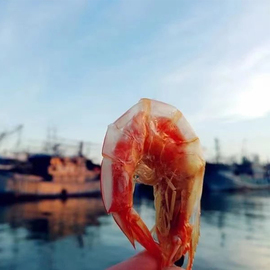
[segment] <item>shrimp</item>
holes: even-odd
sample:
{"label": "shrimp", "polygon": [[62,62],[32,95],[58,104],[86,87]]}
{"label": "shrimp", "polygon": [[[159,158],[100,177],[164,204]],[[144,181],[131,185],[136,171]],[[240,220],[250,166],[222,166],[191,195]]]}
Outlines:
{"label": "shrimp", "polygon": [[[147,99],[142,99],[111,125],[109,125],[104,141],[102,152],[103,157],[101,173],[101,192],[106,211],[111,214],[118,225],[135,248],[135,240],[160,261],[161,268],[170,266],[188,252],[187,270],[191,270],[195,253],[199,238],[200,204],[205,166],[205,161],[203,157],[199,139],[194,132],[182,113],[172,106],[158,101]],[[136,182],[153,186],[154,194],[154,203],[156,211],[155,227],[150,231],[133,207],[133,193]]]}

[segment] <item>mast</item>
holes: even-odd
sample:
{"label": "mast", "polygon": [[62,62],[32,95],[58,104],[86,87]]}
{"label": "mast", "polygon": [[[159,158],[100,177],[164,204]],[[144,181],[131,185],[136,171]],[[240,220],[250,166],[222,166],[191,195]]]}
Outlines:
{"label": "mast", "polygon": [[243,163],[246,159],[247,161],[247,140],[245,137],[242,142],[241,157]]}
{"label": "mast", "polygon": [[216,159],[216,163],[220,164],[218,163],[220,163],[221,155],[220,150],[220,146],[219,139],[217,138],[215,138],[215,145]]}
{"label": "mast", "polygon": [[79,144],[78,156],[82,157],[83,155],[83,144],[84,144],[82,140]]}

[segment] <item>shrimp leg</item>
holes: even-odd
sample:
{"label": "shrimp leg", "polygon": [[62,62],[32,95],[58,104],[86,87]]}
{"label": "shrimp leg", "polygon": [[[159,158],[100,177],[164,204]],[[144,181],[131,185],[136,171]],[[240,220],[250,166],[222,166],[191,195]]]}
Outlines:
{"label": "shrimp leg", "polygon": [[[133,208],[134,176],[136,179],[135,169],[141,154],[141,149],[143,148],[145,129],[144,124],[145,113],[140,113],[135,116],[131,112],[131,116],[129,113],[118,120],[108,128],[102,153],[104,158],[103,160],[101,174],[101,186],[103,202],[108,213],[112,213],[113,217],[118,225],[127,237],[135,249],[135,240],[138,242],[157,258],[161,257],[161,252],[159,246],[154,240],[149,230],[138,214]],[[132,120],[128,130],[122,129],[123,122],[130,121],[125,118],[132,116]]]}
{"label": "shrimp leg", "polygon": [[[127,237],[135,249],[135,240],[137,241],[157,258],[161,256],[159,245],[155,242],[149,230],[136,211],[132,208],[133,202],[133,194],[134,184],[132,180],[132,176],[126,172],[130,170],[122,170],[122,166],[123,166],[120,162],[116,162],[108,158],[104,158],[102,165],[102,178],[101,187],[103,191],[102,193],[104,194],[103,199],[105,207],[108,213],[112,213],[113,217],[118,225]],[[121,187],[119,187],[119,183],[121,183]]]}
{"label": "shrimp leg", "polygon": [[[172,190],[172,193],[170,206],[169,211],[169,217],[171,221],[172,219],[175,205],[176,197],[176,189],[171,180],[167,180],[168,187]],[[174,246],[173,250],[169,259],[169,261],[172,261],[182,243],[182,242],[179,236],[175,235],[173,238],[173,242]],[[168,197],[168,190],[167,188],[165,196]]]}
{"label": "shrimp leg", "polygon": [[161,257],[160,249],[157,243],[154,241],[150,231],[149,231],[147,227],[138,214],[133,208],[131,208],[126,210],[115,213],[112,214],[116,222],[121,229],[127,237],[135,249],[135,240],[138,242],[153,255],[157,258]]}

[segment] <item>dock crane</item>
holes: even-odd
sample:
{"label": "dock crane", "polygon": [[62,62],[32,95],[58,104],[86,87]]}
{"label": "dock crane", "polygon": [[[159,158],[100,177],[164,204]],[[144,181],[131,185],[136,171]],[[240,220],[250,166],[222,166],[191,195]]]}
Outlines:
{"label": "dock crane", "polygon": [[7,131],[0,133],[0,146],[4,139],[5,139],[9,136],[13,134],[18,133],[18,137],[16,145],[17,149],[19,147],[21,139],[21,132],[23,128],[23,125],[19,125],[17,126],[13,129],[9,131]]}

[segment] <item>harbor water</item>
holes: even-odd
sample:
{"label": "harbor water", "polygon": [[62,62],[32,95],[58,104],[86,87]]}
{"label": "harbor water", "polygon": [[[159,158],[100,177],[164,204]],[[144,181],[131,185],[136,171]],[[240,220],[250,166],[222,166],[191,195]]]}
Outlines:
{"label": "harbor water", "polygon": [[[123,234],[115,224],[111,216],[106,215],[100,198],[75,198],[77,199],[57,200],[44,200],[36,202],[24,202],[0,206],[0,270],[78,270],[105,269],[110,266],[126,259],[142,249],[139,245],[135,252]],[[205,195],[202,201],[201,236],[195,259],[194,270],[211,270],[209,269],[224,270],[252,270],[256,269],[265,270],[270,270],[270,192],[247,192],[245,193],[217,194]],[[141,199],[136,202],[136,209],[149,227],[153,226],[155,213],[152,200]]]}

